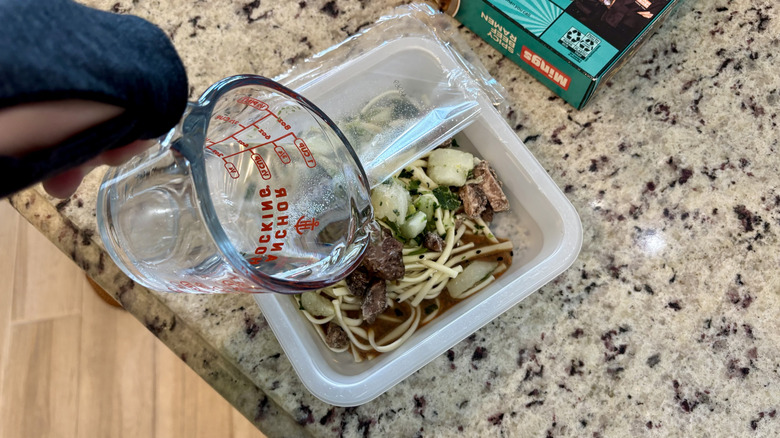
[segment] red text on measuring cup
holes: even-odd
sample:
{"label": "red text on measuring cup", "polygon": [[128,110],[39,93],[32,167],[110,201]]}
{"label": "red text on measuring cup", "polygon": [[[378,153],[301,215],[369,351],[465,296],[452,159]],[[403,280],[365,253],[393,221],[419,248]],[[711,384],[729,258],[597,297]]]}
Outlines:
{"label": "red text on measuring cup", "polygon": [[271,173],[261,155],[252,153],[251,157],[255,164],[263,180],[269,180],[271,177]]}
{"label": "red text on measuring cup", "polygon": [[274,150],[277,155],[283,164],[288,164],[292,161],[289,155],[283,147],[279,145],[274,146]]}
{"label": "red text on measuring cup", "polygon": [[287,196],[286,188],[277,188],[272,190],[269,185],[259,190],[258,194],[261,199],[261,227],[255,254],[262,257],[253,257],[248,260],[250,264],[256,265],[262,262],[269,262],[279,258],[270,252],[279,252],[284,248],[287,231],[285,228],[290,224],[289,217],[286,212],[289,208],[289,204],[285,199]]}
{"label": "red text on measuring cup", "polygon": [[244,104],[252,107],[259,110],[264,111],[268,109],[268,105],[264,102],[257,99],[246,96],[237,99],[237,103]]}
{"label": "red text on measuring cup", "polygon": [[228,172],[229,176],[234,179],[237,179],[240,175],[236,167],[233,163],[229,162],[226,161],[224,166]]}
{"label": "red text on measuring cup", "polygon": [[306,165],[310,168],[314,168],[316,166],[316,162],[310,150],[304,141],[300,138],[295,138],[294,143],[300,152],[305,161]]}

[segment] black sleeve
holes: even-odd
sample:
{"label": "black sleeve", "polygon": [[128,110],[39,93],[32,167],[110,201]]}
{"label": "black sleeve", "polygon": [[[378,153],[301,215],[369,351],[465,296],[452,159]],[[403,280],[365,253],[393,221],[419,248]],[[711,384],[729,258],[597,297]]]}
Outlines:
{"label": "black sleeve", "polygon": [[68,168],[81,164],[101,152],[143,138],[155,138],[169,131],[179,120],[186,106],[188,89],[185,69],[175,49],[165,33],[155,25],[135,16],[114,14],[89,8],[67,0],[0,0],[0,109],[22,103],[67,99],[93,100],[122,107],[127,110],[117,118],[77,135],[58,147],[34,152],[21,158],[0,156],[0,198]]}

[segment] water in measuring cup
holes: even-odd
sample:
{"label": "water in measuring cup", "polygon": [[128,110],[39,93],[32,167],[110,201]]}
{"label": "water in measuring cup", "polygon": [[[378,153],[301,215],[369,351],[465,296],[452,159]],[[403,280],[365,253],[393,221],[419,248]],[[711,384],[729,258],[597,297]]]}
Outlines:
{"label": "water in measuring cup", "polygon": [[[227,106],[216,110],[209,128],[205,157],[209,187],[217,216],[231,243],[255,270],[280,279],[330,283],[333,276],[341,273],[346,265],[355,264],[359,258],[366,240],[364,225],[370,218],[370,199],[366,188],[360,185],[360,168],[337,137],[311,118],[309,113],[297,106],[280,103],[270,106],[264,102],[248,111],[243,107]],[[248,102],[246,98],[237,97],[238,101]],[[231,111],[241,110],[240,116]]]}

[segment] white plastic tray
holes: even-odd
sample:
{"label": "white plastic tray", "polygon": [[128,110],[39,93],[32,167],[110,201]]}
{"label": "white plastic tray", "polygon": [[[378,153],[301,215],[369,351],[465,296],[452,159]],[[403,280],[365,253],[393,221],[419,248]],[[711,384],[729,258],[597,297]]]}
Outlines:
{"label": "white plastic tray", "polygon": [[497,236],[511,239],[515,246],[513,263],[510,269],[488,288],[461,302],[418,331],[398,350],[383,354],[373,360],[355,364],[350,353],[335,354],[328,350],[308,322],[299,312],[292,297],[272,294],[256,295],[255,299],[303,383],[311,393],[325,402],[339,406],[355,406],[371,401],[451,347],[515,305],[563,272],[575,261],[581,247],[582,233],[580,220],[574,208],[499,113],[484,100],[480,117],[455,137],[462,147],[489,161],[503,182],[512,210],[495,216],[493,231]]}

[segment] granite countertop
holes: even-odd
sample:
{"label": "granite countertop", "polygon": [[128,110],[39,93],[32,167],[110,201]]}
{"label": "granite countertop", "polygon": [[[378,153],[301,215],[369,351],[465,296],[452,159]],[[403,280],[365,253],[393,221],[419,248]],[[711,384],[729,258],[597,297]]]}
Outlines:
{"label": "granite countertop", "polygon": [[[545,287],[372,402],[353,408],[338,408],[319,401],[303,387],[250,295],[209,296],[156,293],[139,287],[121,273],[102,250],[95,223],[95,196],[102,172],[97,170],[71,199],[53,200],[34,188],[13,196],[13,205],[122,303],[134,315],[268,436],[502,436],[609,437],[636,436],[777,436],[780,432],[780,349],[780,277],[780,201],[777,115],[780,108],[780,88],[775,51],[780,47],[780,11],[774,1],[687,0],[585,110],[576,111],[464,28],[461,32],[491,73],[507,89],[511,105],[505,117],[580,213],[585,243],[574,265]],[[405,1],[319,0],[280,2],[257,0],[217,1],[91,0],[99,8],[143,16],[158,24],[171,36],[188,69],[194,97],[219,78],[244,72],[275,76],[303,58],[343,40]]]}

